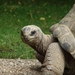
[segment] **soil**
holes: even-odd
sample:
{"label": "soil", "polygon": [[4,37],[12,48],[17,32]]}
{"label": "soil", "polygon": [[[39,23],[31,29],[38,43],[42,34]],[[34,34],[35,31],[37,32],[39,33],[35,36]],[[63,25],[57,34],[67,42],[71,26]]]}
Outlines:
{"label": "soil", "polygon": [[39,68],[41,65],[38,60],[32,59],[28,60],[24,59],[0,59],[0,75],[41,75],[39,74],[40,72]]}

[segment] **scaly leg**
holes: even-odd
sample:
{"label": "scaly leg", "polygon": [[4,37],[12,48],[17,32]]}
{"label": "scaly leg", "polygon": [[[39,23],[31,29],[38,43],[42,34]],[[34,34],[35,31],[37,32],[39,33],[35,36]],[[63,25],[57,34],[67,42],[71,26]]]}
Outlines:
{"label": "scaly leg", "polygon": [[57,43],[51,43],[53,44],[49,44],[51,45],[49,46],[47,51],[45,57],[44,63],[43,63],[41,71],[42,71],[42,75],[63,75],[64,71],[65,64],[65,60],[63,52],[59,44]]}

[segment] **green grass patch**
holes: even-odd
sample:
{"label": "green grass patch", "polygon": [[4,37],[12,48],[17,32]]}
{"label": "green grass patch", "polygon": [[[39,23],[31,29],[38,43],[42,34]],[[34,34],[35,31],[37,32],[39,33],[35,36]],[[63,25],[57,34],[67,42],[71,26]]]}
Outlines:
{"label": "green grass patch", "polygon": [[[70,1],[66,0],[65,1],[55,0],[51,0],[53,1],[45,0],[46,1],[40,0],[41,1],[37,0],[27,0],[29,1],[25,0],[2,0],[4,1],[0,1],[0,58],[24,58],[28,59],[31,58],[35,58],[34,54],[34,50],[27,45],[22,42],[20,36],[20,32],[22,27],[26,25],[32,24],[36,25],[40,27],[44,33],[49,34],[50,34],[49,30],[50,26],[60,21],[65,15],[66,14],[67,14],[70,9],[75,1],[72,1],[72,2],[69,0]],[[40,18],[44,18],[44,20],[42,19]]]}

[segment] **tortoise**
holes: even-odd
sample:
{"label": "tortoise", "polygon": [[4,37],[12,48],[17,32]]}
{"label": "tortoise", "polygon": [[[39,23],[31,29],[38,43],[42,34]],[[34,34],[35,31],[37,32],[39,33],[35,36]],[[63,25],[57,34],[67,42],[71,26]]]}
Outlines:
{"label": "tortoise", "polygon": [[36,52],[35,57],[36,55],[36,58],[40,61],[42,65],[41,70],[41,75],[75,75],[75,49],[74,51],[75,47],[75,3],[73,7],[70,11],[59,23],[55,24],[54,25],[50,27],[50,31],[53,33],[49,35],[43,33],[41,29],[38,27],[34,25],[29,25],[22,28],[21,33],[21,37],[22,41],[32,47]]}
{"label": "tortoise", "polygon": [[24,26],[21,31],[21,38],[24,43],[27,44],[33,48],[36,52],[35,57],[36,55],[36,57],[41,63],[42,64],[41,69],[41,75],[75,75],[75,61],[74,59],[69,52],[68,52],[61,47],[57,39],[55,38],[54,38],[53,34],[48,35],[43,33],[42,31],[38,26],[34,25],[26,25],[28,26]]}

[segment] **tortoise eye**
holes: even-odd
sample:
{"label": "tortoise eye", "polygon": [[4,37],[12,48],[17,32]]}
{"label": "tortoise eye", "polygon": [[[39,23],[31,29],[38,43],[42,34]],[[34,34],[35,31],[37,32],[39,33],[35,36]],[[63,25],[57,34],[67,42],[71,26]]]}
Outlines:
{"label": "tortoise eye", "polygon": [[31,34],[32,37],[36,32],[37,31],[32,31]]}

